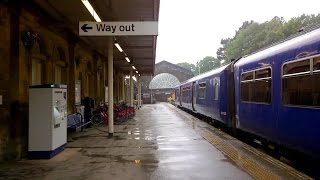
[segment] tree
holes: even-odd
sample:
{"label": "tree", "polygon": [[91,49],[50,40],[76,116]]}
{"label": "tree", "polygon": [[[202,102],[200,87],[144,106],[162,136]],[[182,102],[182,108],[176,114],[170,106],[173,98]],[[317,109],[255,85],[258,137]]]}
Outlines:
{"label": "tree", "polygon": [[226,58],[224,51],[226,50],[222,47],[221,47],[219,48],[218,49],[216,53],[217,54],[217,58],[220,62],[227,59]]}
{"label": "tree", "polygon": [[298,32],[299,31],[305,29],[307,29],[316,25],[319,25],[320,23],[320,14],[316,15],[318,16],[312,15],[309,16],[304,14],[299,17],[296,17],[291,19],[286,23],[285,23],[283,28],[283,32],[285,36],[286,37],[287,37]]}
{"label": "tree", "polygon": [[177,63],[176,65],[180,66],[180,67],[184,68],[193,72],[194,75],[195,73],[196,66],[193,64],[185,62],[182,63]]}
{"label": "tree", "polygon": [[228,62],[232,59],[236,59],[242,57],[242,56],[251,54],[263,48],[265,48],[296,33],[300,31],[320,24],[320,14],[316,15],[306,15],[304,14],[298,17],[292,18],[286,23],[283,18],[276,16],[269,21],[260,24],[256,22],[252,21],[245,21],[242,25],[236,32],[235,37],[231,38],[222,39],[220,43],[223,46],[217,49],[217,57],[219,61],[225,60]]}
{"label": "tree", "polygon": [[220,61],[217,59],[211,56],[206,56],[205,58],[197,62],[196,69],[196,71],[195,71],[198,76],[200,70],[200,74],[202,74],[203,73],[219,67],[220,67]]}

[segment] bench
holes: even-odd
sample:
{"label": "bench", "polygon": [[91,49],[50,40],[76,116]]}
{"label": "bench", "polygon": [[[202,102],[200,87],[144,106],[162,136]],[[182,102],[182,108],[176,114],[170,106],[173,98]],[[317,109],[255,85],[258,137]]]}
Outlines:
{"label": "bench", "polygon": [[71,114],[67,116],[67,129],[72,131],[76,131],[80,128],[81,128],[81,132],[85,126],[91,123],[91,121],[85,122],[84,121],[84,120],[81,114],[79,113],[74,113],[76,114]]}

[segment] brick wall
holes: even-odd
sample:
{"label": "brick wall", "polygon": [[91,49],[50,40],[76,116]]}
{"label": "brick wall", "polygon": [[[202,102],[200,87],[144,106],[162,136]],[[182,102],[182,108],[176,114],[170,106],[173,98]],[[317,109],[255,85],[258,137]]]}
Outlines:
{"label": "brick wall", "polygon": [[[65,35],[55,32],[49,30],[46,25],[40,24],[38,18],[23,8],[19,11],[14,8],[10,8],[0,3],[0,27],[1,31],[0,38],[0,93],[3,97],[3,105],[0,105],[0,161],[6,160],[19,159],[26,155],[27,150],[28,132],[28,88],[31,84],[32,80],[32,61],[35,60],[39,61],[41,65],[41,84],[55,83],[55,66],[61,67],[61,83],[68,84],[68,101],[68,109],[69,113],[74,113],[74,84],[75,80],[82,80],[82,93],[94,98],[103,98],[104,93],[97,90],[97,73],[99,72],[99,78],[103,77],[103,71],[97,67],[102,64],[102,59],[106,59],[96,53],[80,44],[75,44],[68,39]],[[31,31],[38,35],[33,47],[28,54],[21,39],[21,35],[23,31]],[[103,78],[100,82],[101,91],[103,88]],[[79,60],[79,64],[74,62]]]}
{"label": "brick wall", "polygon": [[0,40],[0,89],[0,95],[2,95],[3,103],[0,107],[0,161],[5,158],[6,154],[6,147],[8,143],[9,139],[9,84],[10,54],[10,16],[8,8],[2,5],[0,5],[0,27],[1,31]]}

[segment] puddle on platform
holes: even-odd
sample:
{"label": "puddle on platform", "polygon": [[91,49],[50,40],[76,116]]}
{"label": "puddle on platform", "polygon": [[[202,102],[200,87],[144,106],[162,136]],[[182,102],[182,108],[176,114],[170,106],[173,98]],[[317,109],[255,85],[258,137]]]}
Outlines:
{"label": "puddle on platform", "polygon": [[134,131],[133,134],[136,135],[140,135],[140,131]]}
{"label": "puddle on platform", "polygon": [[146,154],[137,156],[133,155],[125,155],[127,156],[120,155],[100,154],[90,154],[84,151],[83,150],[83,155],[91,158],[90,164],[107,163],[115,162],[122,163],[132,163],[142,167],[148,172],[152,172],[153,171],[158,167],[159,161],[154,154]]}
{"label": "puddle on platform", "polygon": [[88,138],[102,137],[106,137],[108,135],[104,134],[99,134],[95,135],[85,135],[72,137],[70,141],[71,141],[71,142],[79,139]]}
{"label": "puddle on platform", "polygon": [[0,167],[0,179],[4,177],[11,177],[8,179],[21,179],[22,177],[25,178],[31,178],[31,179],[36,176],[43,175],[50,173],[54,168],[54,166],[50,166],[46,164],[42,163],[40,163],[38,164],[30,161],[30,163],[20,163],[22,162],[15,163],[10,165],[9,163],[2,166],[1,164]]}
{"label": "puddle on platform", "polygon": [[116,140],[126,140],[128,139],[123,137],[117,136],[113,136],[113,139]]}

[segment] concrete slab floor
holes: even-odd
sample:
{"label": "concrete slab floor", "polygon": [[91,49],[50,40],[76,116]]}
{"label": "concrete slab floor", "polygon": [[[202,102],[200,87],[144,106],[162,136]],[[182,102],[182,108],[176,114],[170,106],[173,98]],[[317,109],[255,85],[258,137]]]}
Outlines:
{"label": "concrete slab floor", "polygon": [[[79,132],[72,135],[64,151],[55,157],[49,160],[23,160],[16,162],[0,164],[0,179],[117,179],[217,179],[250,179],[260,177],[270,178],[271,176],[258,176],[251,172],[261,171],[260,175],[263,170],[255,168],[250,171],[254,165],[250,160],[252,157],[245,159],[248,155],[242,156],[238,154],[227,145],[222,143],[229,136],[221,135],[219,131],[215,132],[206,124],[168,104],[163,103],[152,105],[144,105],[141,109],[137,111],[136,117],[122,125],[115,125],[115,133],[112,139],[107,139],[107,128],[102,126],[94,128],[87,129],[83,132]],[[272,176],[272,178],[277,179],[282,176]],[[237,141],[231,138],[229,141],[234,141],[239,144]],[[241,161],[236,161],[240,158],[245,160]]]}

